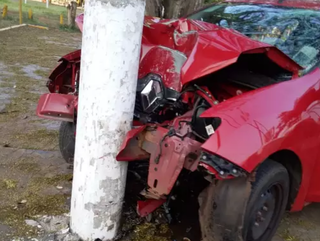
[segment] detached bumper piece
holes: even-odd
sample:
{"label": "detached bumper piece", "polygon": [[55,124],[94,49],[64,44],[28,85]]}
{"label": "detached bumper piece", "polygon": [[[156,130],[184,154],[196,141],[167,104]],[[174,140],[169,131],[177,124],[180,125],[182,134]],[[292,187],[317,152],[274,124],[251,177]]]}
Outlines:
{"label": "detached bumper piece", "polygon": [[37,108],[37,115],[42,118],[62,121],[73,122],[74,118],[75,99],[75,95],[67,95],[55,93],[48,93],[50,94],[45,94],[40,97]]}
{"label": "detached bumper piece", "polygon": [[248,175],[246,171],[227,160],[216,155],[211,154],[204,152],[202,152],[200,159],[200,166],[202,166],[207,169],[210,173],[215,175],[217,179],[230,179],[240,177],[244,177]]}

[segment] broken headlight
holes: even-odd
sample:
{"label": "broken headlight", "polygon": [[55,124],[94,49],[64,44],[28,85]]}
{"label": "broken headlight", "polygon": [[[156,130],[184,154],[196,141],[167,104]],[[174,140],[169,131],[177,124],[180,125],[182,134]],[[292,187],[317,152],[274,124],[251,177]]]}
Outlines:
{"label": "broken headlight", "polygon": [[214,169],[216,173],[213,173],[219,176],[220,178],[225,179],[232,177],[238,177],[247,175],[246,171],[227,160],[219,156],[207,153],[208,152],[202,152],[200,159],[200,162],[205,164],[209,166]]}

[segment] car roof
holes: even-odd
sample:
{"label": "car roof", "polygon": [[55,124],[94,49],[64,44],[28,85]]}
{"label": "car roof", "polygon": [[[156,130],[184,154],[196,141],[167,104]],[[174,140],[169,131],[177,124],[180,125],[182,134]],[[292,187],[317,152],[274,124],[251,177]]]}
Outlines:
{"label": "car roof", "polygon": [[233,3],[243,3],[262,4],[268,4],[278,6],[290,7],[299,8],[312,9],[316,10],[320,10],[320,1],[314,0],[224,0],[224,2]]}

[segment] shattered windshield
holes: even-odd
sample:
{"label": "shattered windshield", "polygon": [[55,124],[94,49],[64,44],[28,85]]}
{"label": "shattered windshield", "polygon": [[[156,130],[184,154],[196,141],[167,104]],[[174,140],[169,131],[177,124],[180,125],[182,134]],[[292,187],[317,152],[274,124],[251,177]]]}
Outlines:
{"label": "shattered windshield", "polygon": [[303,9],[279,7],[267,5],[235,4],[218,4],[196,13],[188,17],[190,19],[200,20],[218,25],[222,27],[234,29],[252,39],[267,43],[277,47],[302,66],[308,69],[313,67],[318,61],[320,57],[319,51],[320,49],[320,11]]}

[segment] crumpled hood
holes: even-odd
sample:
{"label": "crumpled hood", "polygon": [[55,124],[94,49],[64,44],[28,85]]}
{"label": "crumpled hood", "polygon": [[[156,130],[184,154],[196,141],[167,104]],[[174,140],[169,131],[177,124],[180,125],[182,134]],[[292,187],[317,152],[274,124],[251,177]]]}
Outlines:
{"label": "crumpled hood", "polygon": [[145,25],[143,35],[143,45],[161,45],[182,52],[187,58],[181,70],[181,79],[183,85],[193,80],[209,74],[235,63],[241,54],[264,53],[273,61],[283,68],[295,74],[297,74],[303,68],[293,60],[277,48],[268,44],[251,39],[234,30],[220,27],[216,25],[196,20],[185,19],[173,20],[164,20],[160,21],[149,17],[145,19]]}
{"label": "crumpled hood", "polygon": [[[184,85],[191,81],[212,73],[228,66],[236,62],[241,54],[264,53],[274,62],[283,68],[291,72],[295,75],[303,68],[277,48],[268,44],[253,40],[232,29],[228,29],[212,24],[201,21],[188,19],[168,20],[161,20],[158,18],[146,16],[144,24],[140,62],[142,64],[148,63],[146,68],[141,66],[139,71],[140,75],[153,71],[163,77],[164,68],[160,68],[161,61],[158,61],[156,67],[150,65],[150,57],[145,61],[146,56],[156,48],[164,48],[172,50],[175,53],[179,53],[185,57],[182,64],[180,60],[179,67],[175,66],[175,74],[179,76],[179,85],[173,86],[173,88],[178,90]],[[81,31],[83,22],[83,13],[77,17],[76,21]],[[162,61],[163,65],[170,61],[174,64],[175,60],[173,55],[172,60]],[[162,57],[159,54],[155,58]]]}

